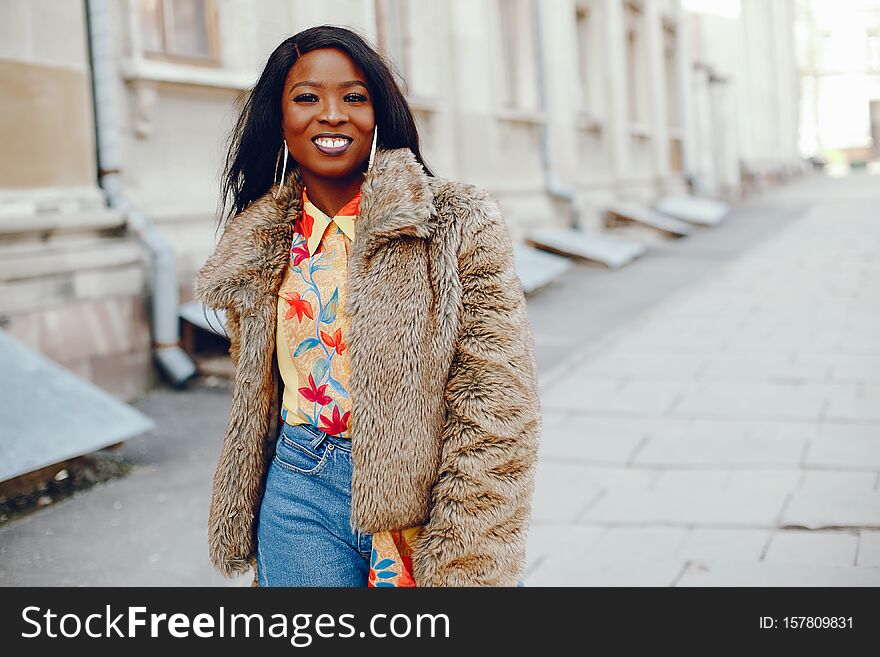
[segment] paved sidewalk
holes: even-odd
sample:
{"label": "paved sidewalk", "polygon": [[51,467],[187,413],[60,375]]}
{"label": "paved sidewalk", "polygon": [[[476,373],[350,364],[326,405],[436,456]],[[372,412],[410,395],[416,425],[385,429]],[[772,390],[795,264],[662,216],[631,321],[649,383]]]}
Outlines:
{"label": "paved sidewalk", "polygon": [[880,586],[880,219],[880,177],[864,175],[799,183],[775,193],[776,203],[808,203],[808,213],[728,264],[658,303],[637,319],[541,377],[545,427],[530,537],[526,585],[863,585]]}

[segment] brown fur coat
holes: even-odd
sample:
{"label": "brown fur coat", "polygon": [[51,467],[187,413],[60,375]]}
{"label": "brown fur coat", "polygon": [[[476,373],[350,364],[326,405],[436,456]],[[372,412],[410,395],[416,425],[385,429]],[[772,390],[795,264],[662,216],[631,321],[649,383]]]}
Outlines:
{"label": "brown fur coat", "polygon": [[[353,468],[351,525],[367,533],[425,524],[413,547],[413,570],[417,586],[514,586],[523,573],[541,421],[533,342],[524,296],[514,269],[511,241],[497,202],[479,187],[427,176],[409,149],[378,150],[373,168],[366,176],[349,261],[346,310],[348,314]],[[276,200],[272,190],[231,219],[214,251],[195,278],[195,296],[209,307],[226,310],[231,355],[237,367],[228,426],[214,481],[208,525],[209,555],[217,570],[230,577],[254,567],[256,524],[267,471],[278,432],[282,385],[275,356],[277,294],[287,266],[293,221],[301,211],[301,177],[295,167]]]}

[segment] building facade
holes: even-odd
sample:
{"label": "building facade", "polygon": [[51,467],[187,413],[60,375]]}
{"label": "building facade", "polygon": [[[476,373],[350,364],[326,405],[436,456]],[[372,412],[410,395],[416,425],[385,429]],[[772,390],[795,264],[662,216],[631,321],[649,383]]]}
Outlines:
{"label": "building facade", "polygon": [[857,11],[841,12],[837,3],[820,0],[799,0],[797,4],[796,47],[802,87],[800,148],[803,155],[829,161],[838,169],[880,160],[880,1],[870,0],[850,4]]}
{"label": "building facade", "polygon": [[[792,0],[748,0],[725,2],[662,0],[260,0],[108,0],[115,74],[115,125],[121,144],[120,178],[127,194],[173,245],[182,301],[191,299],[191,278],[213,248],[223,152],[241,95],[253,84],[269,53],[282,39],[309,26],[328,23],[351,27],[379,46],[393,64],[417,118],[426,159],[437,174],[484,186],[501,201],[514,240],[522,240],[532,228],[570,225],[569,206],[548,190],[548,171],[575,191],[585,230],[603,231],[603,206],[614,199],[651,203],[661,196],[689,191],[734,199],[756,181],[776,179],[797,168],[798,84],[792,46]],[[126,228],[126,217],[105,209],[97,181],[87,13],[83,2],[8,0],[0,6],[0,73],[5,92],[0,104],[6,148],[0,154],[0,327],[122,398],[129,398],[156,382],[151,357],[148,257]]]}

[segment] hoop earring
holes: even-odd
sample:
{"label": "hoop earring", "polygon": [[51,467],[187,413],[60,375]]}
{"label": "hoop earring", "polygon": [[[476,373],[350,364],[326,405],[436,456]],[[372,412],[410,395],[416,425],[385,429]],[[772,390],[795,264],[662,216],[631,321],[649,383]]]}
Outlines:
{"label": "hoop earring", "polygon": [[368,172],[372,169],[375,158],[376,151],[377,147],[378,137],[378,126],[377,123],[374,127],[374,136],[370,154],[369,159],[367,170]]}
{"label": "hoop earring", "polygon": [[[282,169],[280,185],[276,190],[273,196],[276,200],[284,185],[286,172],[286,167],[289,153],[287,145],[285,140],[283,140],[283,158],[284,160]],[[276,160],[275,174],[277,175],[278,163]],[[279,150],[279,158],[282,157],[280,148]],[[274,183],[274,177],[273,180]]]}

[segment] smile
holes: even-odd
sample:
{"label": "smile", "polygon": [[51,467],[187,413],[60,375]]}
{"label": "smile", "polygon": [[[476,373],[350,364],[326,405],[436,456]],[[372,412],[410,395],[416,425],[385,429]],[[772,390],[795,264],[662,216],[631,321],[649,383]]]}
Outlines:
{"label": "smile", "polygon": [[353,142],[350,138],[340,137],[317,137],[312,140],[318,150],[323,153],[329,155],[338,155],[347,151]]}

